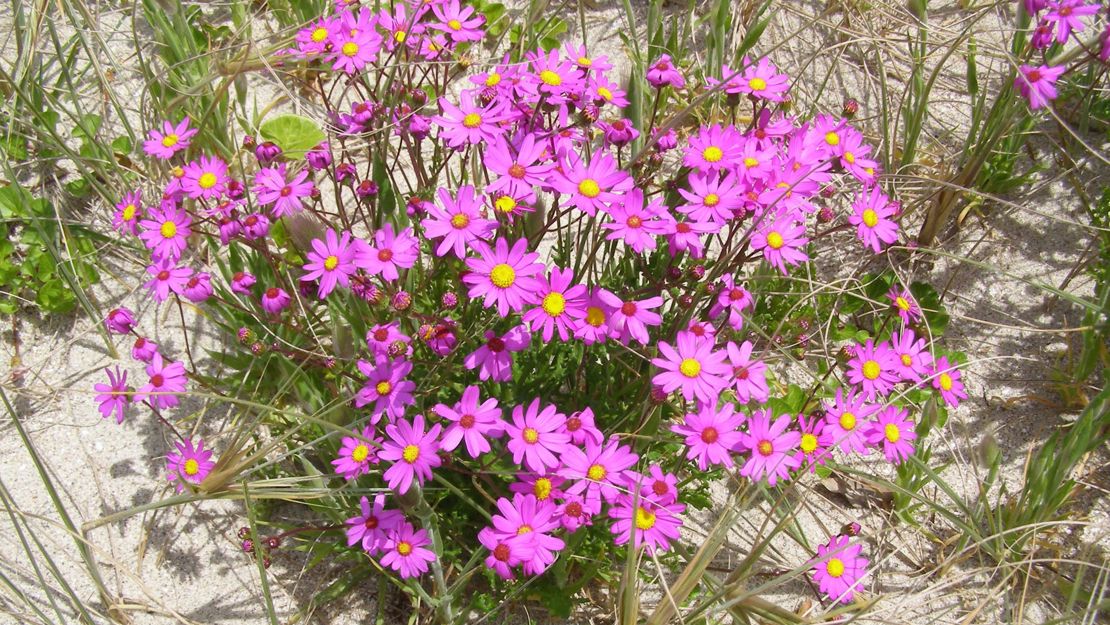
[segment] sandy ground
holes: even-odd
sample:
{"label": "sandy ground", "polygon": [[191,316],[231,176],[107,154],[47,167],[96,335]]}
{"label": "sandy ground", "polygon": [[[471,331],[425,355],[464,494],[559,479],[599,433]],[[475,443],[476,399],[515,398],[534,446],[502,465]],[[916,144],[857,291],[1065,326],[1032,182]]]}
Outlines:
{"label": "sandy ground", "polygon": [[[983,473],[976,450],[988,434],[998,443],[1005,459],[1003,478],[1012,490],[1020,485],[1022,462],[1048,432],[1076,414],[1062,410],[1052,382],[1065,365],[1071,330],[1082,323],[1080,309],[1031,285],[1046,284],[1086,297],[1092,292],[1088,276],[1070,274],[1090,240],[1081,207],[1062,180],[1051,171],[1024,193],[1006,198],[1018,206],[990,205],[982,218],[972,217],[959,232],[944,232],[942,247],[953,255],[899,269],[942,290],[952,319],[947,341],[969,355],[965,376],[970,397],[935,437],[935,464],[945,464],[942,475],[964,498],[975,495]],[[168,496],[163,461],[170,444],[161,427],[143,417],[118,426],[100,419],[90,389],[104,367],[114,363],[88,318],[25,319],[5,330],[3,345],[9,366],[0,380],[76,525]],[[255,564],[239,552],[234,531],[246,523],[242,505],[208,501],[136,517],[92,531],[87,537],[109,591],[121,598],[120,613],[132,623],[226,623],[235,625],[265,622],[260,582]],[[983,586],[987,574],[973,563],[940,572],[933,570],[943,550],[909,527],[892,523],[877,498],[857,489],[838,495],[820,487],[816,478],[807,478],[800,521],[811,538],[834,531],[847,521],[860,521],[875,570],[871,589],[886,596],[863,620],[928,623],[1039,621],[1052,601],[1033,602],[1026,614],[1014,616],[1010,599]],[[812,26],[806,21],[814,6],[785,2],[781,15],[762,40],[782,69],[796,77],[796,98],[810,102],[827,75],[832,77],[819,100],[825,110],[837,111],[846,95],[861,101],[860,126],[875,131],[878,91],[873,76],[873,46],[882,38],[904,37],[904,10],[889,8],[866,14],[833,13]],[[103,610],[15,428],[6,418],[0,426],[0,479],[20,523],[29,522],[77,594]],[[195,332],[203,327],[188,311],[183,321],[172,307],[154,308],[141,293],[129,291],[135,267],[120,260],[91,293],[102,310],[125,304],[140,313],[140,326],[173,352],[180,352],[182,323]],[[290,553],[279,557],[267,574],[277,613],[285,622],[333,579],[334,571],[304,571],[304,561]],[[1085,525],[1068,529],[1067,547],[1106,545],[1110,528],[1104,496],[1110,482],[1102,458],[1091,458],[1077,477],[1087,485]],[[931,109],[927,149],[944,154],[967,120],[959,66],[943,73],[936,107]],[[0,515],[0,573],[40,599],[64,597],[57,587],[43,588],[10,517]],[[377,582],[371,579],[337,606],[302,619],[312,623],[361,623],[376,613]],[[613,59],[621,55],[622,10],[605,2],[589,16],[590,41]],[[757,507],[743,512],[717,562],[722,578],[745,553],[767,512]],[[767,559],[786,571],[809,557],[798,546],[781,541]],[[0,591],[0,622],[36,622]],[[712,524],[713,514],[690,514],[686,535],[695,545]],[[792,610],[809,591],[802,581],[769,598]],[[869,267],[843,265],[836,254],[817,260],[822,273],[863,272]],[[181,413],[219,419],[219,407],[197,400]],[[1088,189],[1096,189],[1106,171],[1094,167],[1080,174]],[[105,13],[105,32],[119,32],[122,15]],[[87,218],[106,228],[106,209],[96,209]],[[982,22],[988,36],[1002,25],[992,16]],[[194,350],[216,337],[190,334]],[[940,13],[945,28],[956,28],[958,15]],[[891,57],[892,84],[898,85],[898,60]],[[728,488],[722,483],[715,494],[724,502]],[[939,523],[928,522],[928,529],[944,532]],[[2,9],[0,27],[11,16]],[[134,87],[134,75],[120,78]],[[1005,268],[1005,274],[978,266]],[[385,614],[399,616],[394,605]]]}

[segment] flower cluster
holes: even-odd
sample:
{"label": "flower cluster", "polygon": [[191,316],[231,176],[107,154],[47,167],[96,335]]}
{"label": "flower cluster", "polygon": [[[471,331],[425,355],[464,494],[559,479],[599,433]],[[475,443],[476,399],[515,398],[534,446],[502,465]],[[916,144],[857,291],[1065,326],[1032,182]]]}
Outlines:
{"label": "flower cluster", "polygon": [[[1097,15],[1102,9],[1101,3],[1084,0],[1024,0],[1023,8],[1033,19],[1036,25],[1032,32],[1029,44],[1033,50],[1046,50],[1056,44],[1065,44],[1071,39],[1078,39],[1088,25],[1084,20]],[[1013,85],[1028,102],[1030,108],[1035,110],[1046,106],[1058,97],[1057,80],[1069,70],[1063,65],[1052,66],[1046,63],[1039,64],[1021,64]],[[1110,22],[1107,22],[1098,40],[1097,59],[1104,63],[1110,62]],[[1080,41],[1079,45],[1087,45]]]}

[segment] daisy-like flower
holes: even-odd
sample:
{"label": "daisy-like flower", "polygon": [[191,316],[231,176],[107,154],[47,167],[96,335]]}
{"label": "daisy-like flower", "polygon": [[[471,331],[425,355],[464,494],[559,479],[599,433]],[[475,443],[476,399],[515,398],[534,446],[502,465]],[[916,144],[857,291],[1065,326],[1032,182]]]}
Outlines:
{"label": "daisy-like flower", "polygon": [[307,180],[309,170],[303,170],[293,175],[292,179],[286,179],[287,172],[285,164],[280,164],[276,167],[268,167],[260,170],[255,174],[253,190],[258,203],[263,206],[271,206],[271,211],[275,219],[301,212],[304,208],[304,198],[311,197],[315,189],[315,185],[311,180]]}
{"label": "daisy-like flower", "polygon": [[870,185],[876,180],[879,163],[867,156],[871,153],[872,147],[864,142],[862,134],[855,132],[846,133],[840,145],[840,165],[854,177],[865,185]]}
{"label": "daisy-like flower", "polygon": [[135,341],[132,348],[132,357],[137,360],[148,363],[152,360],[154,355],[158,352],[158,347],[156,343],[144,337],[140,336]]}
{"label": "daisy-like flower", "polygon": [[462,279],[469,287],[468,296],[474,299],[484,295],[483,306],[488,308],[496,304],[499,314],[504,317],[511,311],[520,312],[526,304],[535,303],[535,294],[542,288],[542,284],[535,276],[543,272],[545,266],[537,261],[539,254],[527,251],[528,242],[526,238],[518,239],[510,248],[506,239],[498,237],[492,249],[486,242],[476,241],[472,247],[479,257],[466,258],[466,267],[470,270]]}
{"label": "daisy-like flower", "polygon": [[834,444],[831,432],[826,431],[826,421],[813,417],[808,418],[803,415],[798,415],[798,423],[801,434],[797,451],[795,455],[801,466],[808,467],[811,472],[816,470],[817,465],[825,463],[830,455],[830,447]]}
{"label": "daisy-like flower", "polygon": [[688,144],[684,157],[683,164],[705,174],[713,174],[722,170],[731,170],[736,167],[741,159],[741,150],[744,142],[742,137],[735,127],[729,125],[722,128],[718,123],[707,127],[702,127],[694,134],[689,137]]}
{"label": "daisy-like flower", "polygon": [[715,403],[721,391],[728,386],[730,369],[725,362],[727,356],[724,351],[714,351],[712,341],[698,340],[690,333],[681,333],[677,336],[675,348],[663,340],[658,343],[659,350],[662,357],[652,359],[652,364],[663,370],[652,378],[653,384],[660,386],[666,394],[679,389],[686,401],[698,400],[710,404]]}
{"label": "daisy-like flower", "polygon": [[743,414],[736,412],[731,404],[723,403],[718,408],[713,401],[701,404],[698,413],[686,413],[683,423],[672,425],[671,431],[684,437],[687,448],[686,459],[697,461],[698,468],[702,471],[708,470],[710,466],[719,465],[730,468],[733,466],[732,451],[736,449],[742,440],[743,435],[738,430],[746,418]]}
{"label": "daisy-like flower", "polygon": [[733,274],[726,274],[722,279],[718,289],[717,299],[709,311],[709,317],[715,319],[723,312],[727,310],[729,314],[729,326],[736,330],[741,330],[743,326],[743,310],[753,308],[754,300],[750,292],[739,283]]}
{"label": "daisy-like flower", "polygon": [[626,92],[616,83],[612,83],[603,76],[599,75],[594,75],[590,77],[589,87],[587,92],[598,105],[610,104],[618,108],[626,108],[629,104]]}
{"label": "daisy-like flower", "polygon": [[752,249],[762,251],[765,260],[784,275],[788,274],[787,265],[797,265],[809,259],[804,249],[809,240],[805,238],[805,225],[799,214],[787,210],[772,220],[765,217],[764,222],[751,236]]}
{"label": "daisy-like flower", "polygon": [[657,464],[651,464],[648,474],[633,474],[629,471],[628,482],[630,487],[639,489],[641,500],[648,501],[660,505],[668,505],[676,502],[678,497],[677,484],[677,476],[670,473],[664,473],[661,467]]}
{"label": "daisy-like flower", "polygon": [[429,217],[421,222],[425,236],[429,239],[442,239],[435,251],[436,256],[445,256],[450,250],[459,258],[465,258],[467,249],[474,241],[487,239],[497,226],[496,221],[483,219],[481,202],[472,185],[465,185],[459,188],[455,197],[445,188],[438,188],[439,205],[429,205]]}
{"label": "daisy-like flower", "polygon": [[564,430],[571,438],[571,444],[582,446],[592,441],[595,445],[600,445],[604,439],[604,435],[596,425],[594,414],[591,408],[587,407],[582,410],[571,414],[567,419]]}
{"label": "daisy-like flower", "polygon": [[842,452],[866,455],[870,452],[866,442],[866,426],[868,418],[879,410],[879,406],[867,403],[861,394],[851,391],[846,395],[838,387],[833,404],[824,404],[826,426],[825,430],[832,438],[832,443],[838,446]]}
{"label": "daisy-like flower", "polygon": [[136,323],[133,312],[125,307],[122,307],[111,310],[105,318],[105,325],[109,331],[118,334],[127,334],[131,332]]}
{"label": "daisy-like flower", "polygon": [[581,495],[567,495],[556,509],[556,515],[561,526],[571,534],[581,527],[592,525],[592,517],[600,511],[600,502],[596,507],[588,502]]}
{"label": "daisy-like flower", "polygon": [[217,157],[201,156],[199,160],[188,163],[183,168],[184,174],[181,180],[182,189],[191,199],[216,200],[227,190],[228,168],[226,163]]}
{"label": "daisy-like flower", "polygon": [[370,275],[381,275],[384,280],[393,281],[399,278],[398,268],[407,269],[414,266],[419,256],[419,243],[415,237],[412,228],[406,228],[395,234],[391,224],[387,223],[374,233],[373,245],[364,245],[356,254],[354,261],[355,265],[364,270]]}
{"label": "daisy-like flower", "polygon": [[701,222],[707,221],[719,224],[726,223],[735,216],[735,211],[743,207],[742,191],[734,174],[728,173],[723,176],[717,173],[707,174],[694,170],[687,179],[691,190],[679,189],[679,193],[687,202],[676,207],[678,212],[688,215],[691,219]]}
{"label": "daisy-like flower", "polygon": [[519,148],[514,149],[504,136],[498,137],[485,154],[483,162],[488,170],[499,175],[486,187],[486,192],[491,194],[502,193],[527,202],[534,202],[536,198],[533,187],[545,185],[550,173],[555,167],[554,163],[540,163],[548,149],[548,143],[537,139],[535,134],[527,132],[519,142]]}
{"label": "daisy-like flower", "polygon": [[564,433],[566,416],[558,411],[554,405],[548,405],[540,411],[540,400],[537,396],[526,409],[521,404],[514,407],[512,414],[512,423],[506,425],[505,429],[509,437],[508,448],[513,455],[513,462],[541,475],[545,475],[561,466],[560,457],[568,450],[570,437]]}
{"label": "daisy-like flower", "polygon": [[579,284],[573,284],[573,272],[570,268],[562,269],[553,266],[548,278],[539,280],[539,289],[536,295],[540,303],[523,314],[522,320],[529,325],[532,332],[542,331],[542,336],[545,343],[550,341],[556,329],[561,341],[568,341],[574,330],[574,320],[586,317],[587,287]]}
{"label": "daisy-like flower", "polygon": [[534,548],[531,541],[526,533],[518,536],[508,536],[497,532],[492,528],[486,527],[478,532],[478,539],[482,546],[489,550],[490,554],[485,561],[486,566],[495,572],[504,579],[513,579],[514,575],[513,569],[534,558]]}
{"label": "daisy-like flower", "polygon": [[190,438],[175,444],[176,450],[167,454],[167,477],[170,482],[175,484],[175,490],[179,493],[184,492],[186,485],[195,486],[201,483],[209,474],[216,464],[211,458],[213,454],[213,450],[205,450],[203,441],[198,439],[195,446]]}
{"label": "daisy-like flower", "polygon": [[933,359],[927,348],[925,338],[917,338],[914,332],[908,328],[900,332],[893,333],[890,340],[891,348],[895,356],[895,364],[896,370],[902,380],[916,382],[921,380],[928,372]]}
{"label": "daisy-like flower", "polygon": [[404,360],[392,360],[387,356],[378,356],[373,364],[361,359],[357,362],[358,369],[368,378],[364,385],[355,396],[354,401],[355,407],[360,408],[374,402],[372,410],[376,413],[384,412],[394,419],[402,417],[406,406],[414,402],[412,392],[416,387],[415,382],[404,379],[413,368],[412,363]]}
{"label": "daisy-like flower", "polygon": [[615,535],[614,543],[618,545],[625,544],[631,540],[635,549],[643,546],[649,555],[668,550],[672,541],[679,539],[682,520],[677,516],[685,510],[685,505],[677,502],[665,505],[642,499],[634,503],[633,496],[621,495],[609,509],[609,516],[614,520],[610,531]]}
{"label": "daisy-like flower", "polygon": [[184,250],[188,244],[187,240],[192,232],[190,227],[193,222],[184,209],[178,207],[172,202],[164,202],[160,207],[150,209],[149,218],[141,220],[138,225],[141,230],[139,237],[150,251],[154,260],[165,259],[176,262],[181,257]]}
{"label": "daisy-like flower", "polygon": [[898,465],[914,453],[914,447],[912,443],[917,437],[914,423],[909,417],[907,410],[892,405],[884,408],[877,415],[876,420],[869,423],[865,436],[868,444],[877,448],[881,448],[888,462]]}
{"label": "daisy-like flower", "polygon": [[509,486],[510,492],[535,496],[539,502],[553,502],[561,499],[566,495],[561,488],[565,480],[557,475],[539,475],[527,472],[518,474],[518,480]]}
{"label": "daisy-like flower", "polygon": [[178,153],[185,150],[189,147],[191,138],[197,134],[198,129],[190,128],[190,119],[186,116],[176,126],[167,120],[162,122],[162,130],[152,129],[148,134],[148,138],[143,144],[143,150],[149,156],[163,160],[168,160]]}
{"label": "daisy-like flower", "polygon": [[120,202],[116,204],[116,211],[113,217],[112,223],[114,228],[122,234],[138,235],[138,222],[142,214],[141,195],[141,190],[129,191],[124,195]]}
{"label": "daisy-like flower", "polygon": [[961,374],[954,364],[949,363],[947,357],[939,356],[928,374],[933,388],[937,390],[947,405],[953,408],[957,407],[960,401],[968,398],[961,380]]}
{"label": "daisy-like flower", "polygon": [[158,409],[165,409],[174,407],[179,404],[178,394],[183,393],[186,387],[186,374],[183,362],[173,362],[165,364],[160,354],[155,354],[145,370],[149,378],[148,383],[140,388],[135,394],[134,401],[145,399]]}
{"label": "daisy-like flower", "polygon": [[457,448],[461,442],[465,442],[467,452],[473,459],[492,449],[486,437],[499,438],[505,434],[505,423],[502,418],[502,411],[496,398],[490,398],[480,403],[479,387],[471,385],[464,390],[458,403],[451,407],[441,403],[432,408],[439,416],[451,423],[445,431],[440,444],[442,450],[449,452]]}
{"label": "daisy-like flower", "polygon": [[685,80],[674,65],[671,57],[667,54],[661,54],[648,68],[646,74],[647,81],[654,87],[658,89],[668,85],[676,89],[682,89],[685,85]]}
{"label": "daisy-like flower", "polygon": [[1056,24],[1056,42],[1062,44],[1066,42],[1072,31],[1079,32],[1083,31],[1086,26],[1082,20],[1083,17],[1097,14],[1101,9],[1100,3],[1086,4],[1087,0],[1059,0],[1048,3],[1049,10],[1042,18],[1048,22]]}
{"label": "daisy-like flower", "polygon": [[303,267],[307,273],[300,279],[305,282],[319,281],[317,296],[323,300],[338,284],[345,287],[349,286],[350,276],[358,270],[352,262],[357,251],[351,242],[351,236],[348,231],[339,236],[333,228],[326,231],[324,240],[313,239],[311,243],[313,249],[307,253],[307,261]]}
{"label": "daisy-like flower", "polygon": [[[331,462],[335,468],[335,472],[349,481],[368,473],[371,465],[379,464],[378,452],[384,440],[377,435],[373,427],[368,425],[364,427],[358,437],[343,437],[342,444],[336,459]],[[381,418],[379,414],[374,422]]]}
{"label": "daisy-like flower", "polygon": [[485,332],[486,343],[477,350],[464,358],[464,365],[468,370],[479,369],[479,379],[483,381],[490,380],[497,382],[506,382],[511,379],[512,361],[512,353],[525,350],[530,344],[531,335],[524,325],[519,325],[500,336],[490,331]]}
{"label": "daisy-like flower", "polygon": [[645,205],[643,193],[640,189],[633,189],[623,196],[622,201],[609,207],[608,213],[612,221],[604,223],[603,227],[610,231],[605,239],[622,241],[637,253],[656,249],[656,237],[668,234],[673,231],[674,220],[663,203],[662,199],[658,197]]}
{"label": "daisy-like flower", "polygon": [[389,488],[401,494],[407,493],[414,480],[421,486],[432,477],[432,469],[441,465],[441,459],[437,452],[440,446],[438,440],[442,425],[434,424],[425,434],[425,423],[423,415],[416,415],[412,424],[402,418],[396,418],[394,422],[386,426],[386,439],[378,455],[381,459],[393,462],[392,466],[384,472],[383,477],[387,482]]}
{"label": "daisy-like flower", "polygon": [[398,572],[402,579],[415,578],[428,571],[429,563],[436,560],[435,553],[425,547],[432,543],[424,529],[416,530],[410,523],[403,522],[389,533],[389,537],[381,548],[384,553],[381,559],[382,566],[388,567]]}
{"label": "daisy-like flower", "polygon": [[496,98],[484,106],[475,101],[475,92],[466,89],[460,95],[460,101],[458,107],[442,97],[438,101],[443,114],[432,117],[432,122],[440,127],[440,136],[449,147],[460,149],[469,144],[492,143],[505,132],[500,123],[509,119],[509,110],[503,100]]}
{"label": "daisy-like flower", "polygon": [[849,544],[850,536],[842,535],[831,538],[829,542],[818,547],[817,556],[818,560],[812,569],[814,580],[818,585],[819,591],[831,600],[847,604],[851,603],[856,593],[864,589],[863,581],[869,561],[861,556],[862,546],[858,544],[853,545]]}
{"label": "daisy-like flower", "polygon": [[726,345],[726,350],[730,367],[732,371],[732,383],[740,402],[747,403],[753,400],[762,403],[767,401],[769,397],[769,390],[766,380],[766,364],[759,360],[754,360],[750,357],[755,346],[749,341],[744,341],[738,346],[730,340]]}
{"label": "daisy-like flower", "polygon": [[394,355],[408,357],[412,355],[411,341],[410,337],[400,331],[400,321],[394,321],[387,324],[377,324],[367,331],[366,338],[367,348],[376,356],[388,356],[391,350],[399,350],[395,345],[399,342],[407,346],[402,355],[394,351]]}
{"label": "daisy-like flower", "polygon": [[518,537],[532,549],[531,557],[522,562],[523,570],[526,574],[539,575],[554,561],[556,553],[565,547],[565,542],[560,538],[547,534],[558,528],[559,524],[556,514],[556,506],[550,501],[539,501],[534,495],[517,493],[511,501],[503,497],[498,500],[497,505],[500,514],[492,516],[493,531],[502,538]]}
{"label": "daisy-like flower", "polygon": [[644,345],[649,344],[648,326],[660,326],[662,322],[661,316],[652,310],[661,306],[663,302],[661,297],[657,296],[641,300],[621,300],[614,294],[603,289],[598,289],[597,295],[601,302],[608,306],[611,311],[606,321],[609,328],[611,337],[619,340],[626,346],[632,338]]}
{"label": "daisy-like flower", "polygon": [[532,83],[540,97],[553,104],[562,104],[566,102],[568,94],[576,94],[581,92],[584,86],[584,75],[571,60],[561,58],[558,49],[553,49],[548,52],[539,49],[525,55],[530,62],[536,80]]}
{"label": "daisy-like flower", "polygon": [[852,205],[853,211],[849,216],[849,223],[857,227],[857,237],[875,253],[879,253],[884,244],[891,244],[897,241],[898,235],[898,225],[891,219],[896,213],[895,207],[877,185],[868,190],[863,190],[856,198]]}
{"label": "daisy-like flower", "polygon": [[847,375],[849,382],[860,387],[866,399],[872,400],[879,396],[886,396],[900,380],[896,367],[897,359],[894,353],[885,342],[875,345],[872,339],[868,339],[865,345],[855,345],[855,356],[847,362],[848,370]]}
{"label": "daisy-like flower", "polygon": [[1022,64],[1019,68],[1019,72],[1014,82],[1014,86],[1018,89],[1022,96],[1028,100],[1030,108],[1035,110],[1043,107],[1056,98],[1058,93],[1055,87],[1055,82],[1066,70],[1066,66],[1051,67],[1046,65],[1034,66]]}
{"label": "daisy-like flower", "polygon": [[484,34],[481,28],[485,21],[483,16],[476,13],[472,6],[460,6],[458,0],[451,0],[446,3],[437,3],[432,6],[432,11],[439,22],[429,24],[430,28],[444,31],[454,42],[477,41],[482,39]]}
{"label": "daisy-like flower", "polygon": [[891,301],[892,306],[897,312],[903,323],[907,325],[923,319],[923,315],[919,305],[908,289],[896,285],[891,287],[887,294],[887,298]]}
{"label": "daisy-like flower", "polygon": [[593,154],[592,160],[585,164],[575,151],[568,152],[567,161],[550,181],[554,191],[571,196],[568,203],[578,208],[590,216],[594,216],[598,210],[605,210],[610,206],[620,201],[622,195],[633,188],[633,181],[630,175],[618,167],[615,159],[609,152],[599,150]]}
{"label": "daisy-like flower", "polygon": [[303,56],[310,56],[324,53],[334,37],[339,34],[341,25],[339,20],[329,17],[324,17],[319,19],[305,28],[299,30],[295,38],[297,45],[297,51]]}
{"label": "daisy-like flower", "polygon": [[270,314],[274,315],[278,314],[288,306],[291,301],[291,297],[284,289],[277,287],[270,287],[264,291],[260,301],[264,311]]}
{"label": "daisy-like flower", "polygon": [[596,343],[604,343],[610,332],[607,321],[611,313],[611,307],[601,298],[601,293],[605,292],[615,301],[620,301],[615,295],[599,287],[595,287],[590,293],[586,306],[584,317],[578,320],[574,333],[575,338],[582,340],[587,346]]}
{"label": "daisy-like flower", "polygon": [[147,267],[147,273],[153,277],[143,285],[152,292],[154,300],[160,303],[166,300],[171,292],[181,294],[193,273],[192,269],[188,267],[177,267],[176,263],[167,258],[162,258]]}
{"label": "daisy-like flower", "polygon": [[211,282],[211,275],[207,272],[200,272],[190,277],[186,282],[182,288],[181,294],[190,301],[196,303],[201,303],[207,300],[213,293],[213,288]]}
{"label": "daisy-like flower", "polygon": [[375,61],[382,44],[382,38],[374,28],[354,30],[342,28],[331,37],[332,47],[332,53],[327,60],[332,63],[332,69],[351,75],[357,73],[369,64]]}
{"label": "daisy-like flower", "polygon": [[127,371],[121,371],[117,365],[114,372],[110,369],[104,368],[109,380],[108,384],[98,383],[94,385],[94,390],[99,393],[95,398],[98,403],[98,409],[103,418],[110,418],[114,413],[118,424],[123,423],[130,402],[129,391],[127,385]]}
{"label": "daisy-like flower", "polygon": [[691,258],[698,259],[705,257],[705,243],[701,235],[718,233],[721,227],[711,222],[699,222],[677,221],[674,225],[674,230],[667,235],[669,247],[668,252],[674,257],[683,252],[688,252]]}
{"label": "daisy-like flower", "polygon": [[742,440],[742,445],[751,452],[751,456],[740,470],[740,474],[750,478],[754,481],[759,481],[766,476],[768,485],[774,486],[779,479],[788,480],[790,470],[799,468],[801,463],[794,453],[800,444],[801,434],[796,431],[787,431],[792,421],[791,415],[782,415],[773,421],[770,410],[761,410],[753,413],[748,422],[748,429]]}
{"label": "daisy-like flower", "polygon": [[739,92],[749,94],[752,98],[775,102],[783,102],[789,89],[789,76],[779,73],[775,65],[765,57],[759,60],[756,64],[752,65],[745,58],[745,68],[739,82],[740,86]]}
{"label": "daisy-like flower", "polygon": [[626,445],[621,445],[619,439],[613,435],[603,447],[589,439],[585,446],[585,451],[573,446],[568,446],[562,457],[563,467],[558,474],[569,480],[576,480],[564,491],[569,494],[581,494],[589,501],[613,501],[625,484],[625,471],[636,464],[639,457]]}
{"label": "daisy-like flower", "polygon": [[360,497],[360,514],[346,520],[347,546],[361,544],[362,549],[371,555],[375,555],[381,552],[387,543],[389,534],[404,522],[404,515],[399,510],[390,510],[385,508],[385,494],[377,494],[372,504],[366,496]]}

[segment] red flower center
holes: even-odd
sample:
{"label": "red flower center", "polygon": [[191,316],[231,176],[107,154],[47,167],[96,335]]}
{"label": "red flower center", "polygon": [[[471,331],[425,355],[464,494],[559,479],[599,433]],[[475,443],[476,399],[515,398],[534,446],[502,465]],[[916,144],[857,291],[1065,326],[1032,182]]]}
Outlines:
{"label": "red flower center", "polygon": [[612,122],[611,126],[614,130],[621,131],[625,130],[626,125],[623,120],[617,120]]}
{"label": "red flower center", "polygon": [[663,480],[658,480],[653,483],[652,487],[652,491],[657,495],[661,496],[667,494],[669,491],[669,486]]}
{"label": "red flower center", "polygon": [[144,337],[140,337],[135,341],[134,346],[136,349],[141,349],[145,346],[146,342],[145,338]]}
{"label": "red flower center", "polygon": [[199,283],[199,282],[198,278],[194,276],[187,282],[187,286],[188,288],[192,288],[196,287]]}
{"label": "red flower center", "polygon": [[580,517],[583,511],[581,504],[577,502],[571,502],[566,505],[565,510],[565,515],[573,517]]}
{"label": "red flower center", "polygon": [[162,270],[156,276],[158,280],[163,281],[170,279],[170,272],[166,270]]}
{"label": "red flower center", "polygon": [[255,215],[249,215],[244,221],[245,226],[254,226],[258,221],[258,217]]}
{"label": "red flower center", "polygon": [[161,387],[164,383],[164,379],[163,375],[159,374],[155,374],[150,378],[150,382],[153,387]]}
{"label": "red flower center", "polygon": [[710,426],[705,428],[702,432],[700,437],[702,441],[708,444],[712,444],[716,442],[719,437],[719,433],[715,428]]}
{"label": "red flower center", "polygon": [[683,222],[678,222],[676,225],[676,231],[683,234],[688,233],[692,230],[687,223]]}
{"label": "red flower center", "polygon": [[746,293],[741,289],[735,288],[730,291],[729,295],[730,301],[737,301],[743,299]]}
{"label": "red flower center", "polygon": [[495,353],[499,353],[505,349],[505,343],[501,338],[497,337],[491,337],[487,342],[487,346],[490,351]]}
{"label": "red flower center", "polygon": [[376,516],[370,516],[365,520],[364,525],[366,529],[371,530],[376,529],[379,525],[379,521]]}
{"label": "red flower center", "polygon": [[689,331],[696,336],[702,337],[705,336],[705,331],[704,327],[699,324],[695,324],[689,328]]}
{"label": "red flower center", "polygon": [[475,419],[474,415],[470,414],[465,414],[460,417],[459,424],[462,428],[467,429],[473,427],[475,423]]}
{"label": "red flower center", "polygon": [[509,547],[503,543],[499,543],[493,551],[493,555],[496,560],[503,562],[507,562],[510,558],[511,552]]}
{"label": "red flower center", "polygon": [[1029,81],[1034,83],[1040,81],[1042,77],[1040,72],[1038,70],[1034,69],[1029,71],[1026,75]]}
{"label": "red flower center", "polygon": [[379,342],[384,342],[388,338],[389,334],[388,329],[376,329],[373,334],[374,339]]}
{"label": "red flower center", "polygon": [[290,186],[284,186],[280,191],[281,198],[282,197],[288,197],[292,192],[292,190]]}
{"label": "red flower center", "polygon": [[578,417],[569,417],[566,423],[566,428],[568,432],[573,432],[577,431],[581,428],[582,424],[582,420]]}
{"label": "red flower center", "polygon": [[670,67],[667,61],[661,61],[655,65],[655,69],[661,71],[667,71]]}
{"label": "red flower center", "polygon": [[509,169],[508,172],[511,177],[515,179],[523,179],[526,174],[526,170],[524,166],[523,166],[518,163],[514,163]]}
{"label": "red flower center", "polygon": [[739,366],[734,369],[734,377],[739,380],[747,380],[749,377],[749,371],[747,366]]}
{"label": "red flower center", "polygon": [[393,254],[392,250],[388,249],[383,249],[378,252],[378,259],[383,262],[387,262],[391,260]]}
{"label": "red flower center", "polygon": [[639,217],[634,215],[627,218],[626,225],[631,228],[640,228],[642,225],[642,219]]}
{"label": "red flower center", "polygon": [[628,301],[629,302],[624,302],[621,308],[621,312],[626,316],[630,316],[634,315],[637,311],[637,307],[634,302]]}
{"label": "red flower center", "polygon": [[267,298],[273,299],[278,297],[278,288],[271,287],[264,293]]}

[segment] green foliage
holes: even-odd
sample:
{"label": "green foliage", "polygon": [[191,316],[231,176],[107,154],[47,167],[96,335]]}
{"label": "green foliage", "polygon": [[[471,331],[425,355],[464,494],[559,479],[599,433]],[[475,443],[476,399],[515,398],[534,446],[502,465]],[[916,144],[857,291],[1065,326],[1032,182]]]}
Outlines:
{"label": "green foliage", "polygon": [[259,132],[262,138],[279,146],[289,159],[302,158],[305,153],[326,140],[326,136],[317,123],[310,119],[294,114],[282,114],[268,119],[260,125]]}

